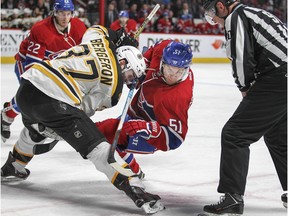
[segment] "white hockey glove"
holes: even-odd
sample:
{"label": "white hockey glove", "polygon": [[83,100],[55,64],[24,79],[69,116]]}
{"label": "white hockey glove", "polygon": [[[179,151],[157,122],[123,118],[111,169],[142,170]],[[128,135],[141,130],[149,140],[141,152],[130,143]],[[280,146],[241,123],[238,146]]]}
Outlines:
{"label": "white hockey glove", "polygon": [[44,125],[40,123],[36,123],[31,125],[38,133],[45,137],[50,138],[56,140],[62,140],[64,139],[55,132],[55,131],[50,128],[44,126]]}

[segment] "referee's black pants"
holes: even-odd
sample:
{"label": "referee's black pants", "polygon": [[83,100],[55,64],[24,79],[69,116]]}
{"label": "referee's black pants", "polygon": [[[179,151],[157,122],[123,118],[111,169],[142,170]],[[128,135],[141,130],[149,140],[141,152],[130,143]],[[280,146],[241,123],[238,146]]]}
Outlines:
{"label": "referee's black pants", "polygon": [[220,179],[218,188],[218,192],[223,193],[235,193],[244,195],[248,170],[250,152],[249,145],[257,141],[263,136],[266,144],[268,148],[274,164],[283,190],[287,190],[287,75],[286,77],[287,70],[285,67],[282,71],[269,75],[265,75],[258,79],[243,99],[233,115],[223,127],[221,139],[221,146]]}

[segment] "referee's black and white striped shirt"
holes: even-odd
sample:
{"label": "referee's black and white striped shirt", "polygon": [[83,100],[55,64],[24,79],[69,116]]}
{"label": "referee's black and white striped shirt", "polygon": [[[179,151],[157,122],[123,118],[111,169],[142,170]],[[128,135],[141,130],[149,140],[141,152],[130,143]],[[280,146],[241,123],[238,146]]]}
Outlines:
{"label": "referee's black and white striped shirt", "polygon": [[266,73],[273,73],[274,70],[280,66],[286,66],[287,71],[287,27],[276,17],[265,10],[249,7],[242,4],[237,4],[230,15],[225,20],[225,35],[227,42],[227,56],[232,62],[233,74],[236,84],[241,91],[247,91],[251,84],[255,79],[255,75],[260,76]]}

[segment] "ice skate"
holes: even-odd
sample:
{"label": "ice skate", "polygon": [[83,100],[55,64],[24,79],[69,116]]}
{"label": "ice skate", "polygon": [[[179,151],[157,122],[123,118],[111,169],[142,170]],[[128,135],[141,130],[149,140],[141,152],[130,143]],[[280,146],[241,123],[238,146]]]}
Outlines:
{"label": "ice skate", "polygon": [[283,205],[286,209],[287,207],[287,193],[283,193],[285,194],[282,194],[281,199],[283,203]]}
{"label": "ice skate", "polygon": [[161,198],[157,195],[151,194],[146,192],[145,189],[137,186],[131,186],[128,179],[123,181],[119,179],[119,177],[121,178],[122,177],[118,175],[118,179],[122,182],[116,186],[118,189],[124,191],[127,196],[132,199],[136,206],[143,209],[144,210],[146,214],[150,215],[158,212],[165,209],[165,207],[161,201]]}
{"label": "ice skate", "polygon": [[123,191],[125,192],[127,196],[131,198],[133,200],[137,207],[142,208],[145,212],[147,214],[153,214],[164,209],[166,209],[161,201],[161,198],[157,195],[151,194],[146,192],[143,188],[132,186],[127,186]]}
{"label": "ice skate", "polygon": [[26,168],[22,171],[21,172],[17,170],[13,164],[13,162],[15,162],[16,161],[11,152],[9,152],[8,158],[5,164],[4,165],[1,169],[1,182],[12,182],[25,180],[30,175],[30,171],[27,169]]}
{"label": "ice skate", "polygon": [[4,103],[4,108],[5,109],[1,110],[1,138],[3,142],[7,142],[5,141],[10,138],[10,134],[11,134],[10,130],[10,126],[14,120],[13,118],[9,118],[6,114],[4,110],[8,107],[9,103],[5,102],[7,103]]}
{"label": "ice skate", "polygon": [[208,215],[242,215],[244,210],[244,204],[243,199],[241,195],[235,194],[226,193],[225,195],[220,197],[220,201],[216,204],[206,205],[203,210],[210,214],[205,214]]}
{"label": "ice skate", "polygon": [[142,180],[145,178],[145,174],[141,169],[140,167],[138,174],[137,172],[137,175],[141,181]]}

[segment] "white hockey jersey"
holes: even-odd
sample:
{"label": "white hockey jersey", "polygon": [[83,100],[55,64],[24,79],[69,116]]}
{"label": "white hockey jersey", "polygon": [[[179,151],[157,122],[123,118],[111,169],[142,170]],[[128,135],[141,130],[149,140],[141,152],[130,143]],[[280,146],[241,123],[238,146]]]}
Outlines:
{"label": "white hockey jersey", "polygon": [[37,88],[47,95],[57,100],[59,100],[83,110],[88,116],[92,116],[96,110],[101,110],[116,105],[122,92],[123,83],[120,66],[117,60],[115,53],[116,46],[110,42],[107,29],[101,26],[93,26],[86,31],[83,37],[81,44],[73,47],[63,53],[53,60],[37,63],[23,74],[22,78],[30,81]]}

